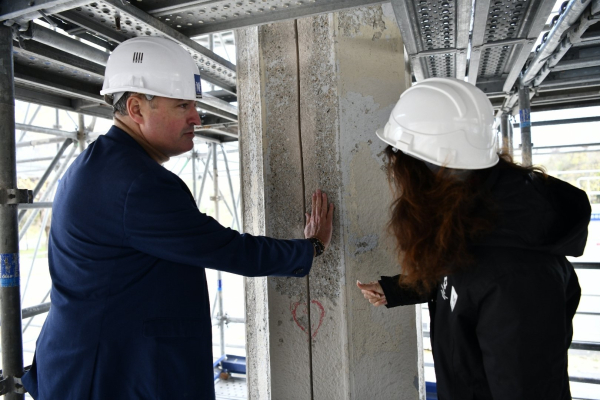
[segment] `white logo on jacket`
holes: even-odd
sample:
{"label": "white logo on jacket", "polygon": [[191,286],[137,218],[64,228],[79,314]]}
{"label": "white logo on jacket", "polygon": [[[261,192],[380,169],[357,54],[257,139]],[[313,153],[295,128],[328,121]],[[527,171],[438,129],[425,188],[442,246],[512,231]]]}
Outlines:
{"label": "white logo on jacket", "polygon": [[452,312],[453,311],[458,297],[457,293],[454,288],[453,286],[451,289],[451,296],[450,303]]}
{"label": "white logo on jacket", "polygon": [[447,287],[448,283],[447,281],[447,277],[448,276],[444,277],[444,281],[441,286],[441,294],[444,300],[446,300],[448,299],[445,293],[445,291]]}
{"label": "white logo on jacket", "polygon": [[[452,285],[451,289],[450,300],[451,311],[453,311],[457,301],[458,297],[458,295],[454,287]],[[440,285],[441,287],[440,291],[443,299],[448,301],[448,298],[446,294],[446,290],[448,285],[448,282],[447,275],[444,279],[443,283]]]}

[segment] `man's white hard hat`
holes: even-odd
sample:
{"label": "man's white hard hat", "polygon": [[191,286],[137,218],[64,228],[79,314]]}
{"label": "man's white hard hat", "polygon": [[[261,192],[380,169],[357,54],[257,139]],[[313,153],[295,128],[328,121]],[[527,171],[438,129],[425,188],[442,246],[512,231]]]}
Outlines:
{"label": "man's white hard hat", "polygon": [[496,146],[496,136],[493,129],[494,121],[493,107],[484,92],[471,84],[454,78],[430,78],[416,84],[404,92],[395,106],[385,127],[376,132],[377,136],[386,143],[416,158],[441,166],[458,169],[483,169],[496,165],[499,159]]}
{"label": "man's white hard hat", "polygon": [[156,96],[187,100],[195,100],[202,97],[201,85],[199,69],[190,54],[174,41],[159,37],[136,37],[128,40],[117,46],[108,59],[103,87],[100,95],[120,94],[124,92],[133,92]]}

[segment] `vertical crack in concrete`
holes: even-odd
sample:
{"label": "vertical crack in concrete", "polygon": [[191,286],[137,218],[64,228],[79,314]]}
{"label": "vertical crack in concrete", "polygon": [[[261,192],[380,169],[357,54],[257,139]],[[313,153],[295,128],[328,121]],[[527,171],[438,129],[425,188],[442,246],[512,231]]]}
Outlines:
{"label": "vertical crack in concrete", "polygon": [[[300,88],[300,62],[299,39],[297,18],[294,22],[295,39],[296,49],[296,57],[297,67],[296,71],[297,75],[298,117],[298,137],[300,152],[300,167],[302,175],[302,191],[303,207],[306,211],[306,192],[304,176],[303,150],[302,146],[301,112],[301,104],[300,99],[301,95]],[[307,311],[308,321],[307,325],[309,349],[308,355],[309,361],[309,371],[310,393],[311,400],[314,399],[313,379],[312,356],[312,336],[311,313],[310,303],[311,305],[310,286],[309,275],[306,276],[307,300]]]}

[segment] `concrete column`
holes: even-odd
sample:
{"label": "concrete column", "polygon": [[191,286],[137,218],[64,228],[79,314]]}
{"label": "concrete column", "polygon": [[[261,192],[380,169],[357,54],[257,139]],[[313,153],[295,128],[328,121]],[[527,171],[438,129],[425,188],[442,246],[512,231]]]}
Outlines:
{"label": "concrete column", "polygon": [[392,240],[387,237],[386,228],[391,197],[383,168],[383,143],[376,138],[374,131],[385,124],[394,105],[407,85],[404,68],[403,43],[390,6],[375,6],[267,25],[238,31],[238,86],[244,227],[247,232],[285,238],[302,238],[305,210],[309,210],[311,193],[317,188],[323,189],[335,203],[334,236],[330,249],[315,261],[309,278],[254,278],[246,280],[249,399],[419,399],[420,375],[416,308],[412,306],[394,309],[374,308],[364,299],[355,285],[356,280],[368,281],[399,272]]}

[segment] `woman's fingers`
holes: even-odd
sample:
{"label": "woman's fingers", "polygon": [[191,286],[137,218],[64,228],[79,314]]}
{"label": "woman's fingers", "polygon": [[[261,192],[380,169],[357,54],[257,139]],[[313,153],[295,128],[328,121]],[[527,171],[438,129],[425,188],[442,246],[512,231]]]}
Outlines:
{"label": "woman's fingers", "polygon": [[370,283],[364,284],[357,280],[357,286],[361,291],[365,299],[367,299],[372,305],[377,306],[386,305],[387,301],[380,284],[376,281]]}

